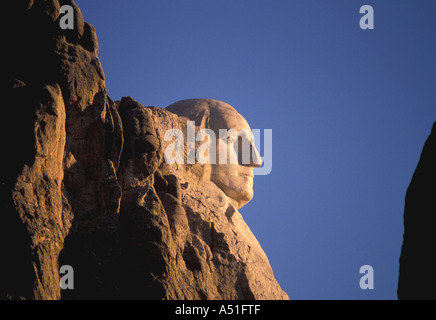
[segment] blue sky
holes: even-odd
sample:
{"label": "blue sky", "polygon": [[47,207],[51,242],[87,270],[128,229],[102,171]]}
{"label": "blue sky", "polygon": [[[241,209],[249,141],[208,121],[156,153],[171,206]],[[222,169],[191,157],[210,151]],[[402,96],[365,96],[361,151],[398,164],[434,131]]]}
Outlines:
{"label": "blue sky", "polygon": [[[232,104],[246,119],[254,129],[273,129],[273,169],[271,175],[255,177],[255,198],[240,211],[267,254],[277,279],[292,299],[396,299],[398,264],[402,241],[404,196],[426,139],[436,118],[436,2],[429,0],[372,1],[368,0],[126,0],[76,0],[86,20],[95,26],[100,44],[99,56],[105,72],[108,92],[114,101],[129,95],[147,106],[165,107],[178,100],[190,98],[213,98]],[[375,30],[361,30],[359,9],[362,5],[372,5],[375,12]],[[374,267],[374,290],[361,290],[359,269],[363,264]]]}

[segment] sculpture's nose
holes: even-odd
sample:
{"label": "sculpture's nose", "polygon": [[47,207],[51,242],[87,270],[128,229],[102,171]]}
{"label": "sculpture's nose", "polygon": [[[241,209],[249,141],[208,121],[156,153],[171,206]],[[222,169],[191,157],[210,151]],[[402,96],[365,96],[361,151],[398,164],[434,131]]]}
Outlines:
{"label": "sculpture's nose", "polygon": [[263,161],[255,145],[253,137],[249,137],[248,135],[243,135],[238,138],[238,161],[239,165],[251,167],[260,167]]}
{"label": "sculpture's nose", "polygon": [[250,144],[251,154],[250,160],[251,159],[249,166],[254,167],[260,167],[262,164],[262,159],[259,153],[254,144],[254,143],[251,142]]}

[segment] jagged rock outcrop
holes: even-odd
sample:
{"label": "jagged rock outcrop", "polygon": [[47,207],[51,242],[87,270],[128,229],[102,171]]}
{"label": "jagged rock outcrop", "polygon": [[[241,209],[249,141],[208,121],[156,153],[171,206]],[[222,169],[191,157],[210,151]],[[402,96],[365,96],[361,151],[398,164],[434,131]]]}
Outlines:
{"label": "jagged rock outcrop", "polygon": [[[48,1],[7,1],[5,11],[10,17],[13,25],[7,31],[6,70],[3,84],[6,90],[7,102],[2,119],[2,143],[5,153],[1,161],[1,237],[0,244],[4,257],[0,273],[0,293],[2,297],[32,299],[59,299],[61,295],[59,284],[59,254],[69,262],[74,255],[79,279],[87,279],[88,271],[100,265],[98,261],[109,255],[106,240],[118,232],[117,223],[121,190],[116,177],[122,146],[122,125],[115,105],[106,94],[104,75],[97,55],[98,49],[94,28],[85,22],[79,9],[72,0]],[[59,27],[60,5],[70,4],[74,9],[75,19],[75,30],[64,30]],[[102,256],[94,259],[95,252]],[[102,243],[104,247],[100,253]]]}
{"label": "jagged rock outcrop", "polygon": [[398,289],[398,295],[399,299],[407,299],[432,300],[436,299],[436,260],[435,256],[436,244],[436,156],[436,122],[433,127],[430,135],[425,143],[419,162],[407,191],[405,202],[404,221],[404,237],[400,260],[400,269]]}
{"label": "jagged rock outcrop", "polygon": [[[0,266],[0,299],[288,299],[274,278],[266,256],[236,208],[226,200],[225,194],[209,179],[202,179],[207,173],[202,166],[168,166],[162,157],[165,145],[162,134],[166,128],[187,126],[178,116],[164,109],[152,107],[146,108],[131,98],[124,98],[116,105],[106,92],[104,74],[98,58],[98,43],[94,28],[83,20],[80,10],[72,0],[7,0],[5,11],[14,23],[7,32],[6,43],[10,44],[6,52],[3,85],[6,91],[6,103],[1,120],[3,154],[0,169],[0,251],[3,257]],[[66,3],[74,8],[74,30],[63,30],[59,27],[60,7]],[[74,268],[74,290],[60,290],[59,268],[64,264]]]}

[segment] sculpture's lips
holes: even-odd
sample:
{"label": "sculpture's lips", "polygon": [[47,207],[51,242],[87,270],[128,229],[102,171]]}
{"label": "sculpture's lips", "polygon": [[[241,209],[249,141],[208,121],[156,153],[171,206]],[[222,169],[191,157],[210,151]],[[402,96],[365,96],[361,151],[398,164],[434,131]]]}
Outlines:
{"label": "sculpture's lips", "polygon": [[240,176],[247,176],[253,178],[254,178],[254,174],[252,173],[241,173]]}

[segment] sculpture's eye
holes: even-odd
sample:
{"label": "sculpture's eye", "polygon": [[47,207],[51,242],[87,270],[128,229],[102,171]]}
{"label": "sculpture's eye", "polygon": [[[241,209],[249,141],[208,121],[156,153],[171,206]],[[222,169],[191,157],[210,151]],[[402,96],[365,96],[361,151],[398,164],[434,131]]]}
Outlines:
{"label": "sculpture's eye", "polygon": [[230,144],[231,145],[235,143],[236,139],[236,138],[231,136],[227,136],[227,144]]}

